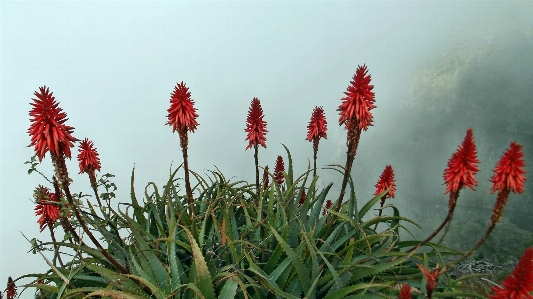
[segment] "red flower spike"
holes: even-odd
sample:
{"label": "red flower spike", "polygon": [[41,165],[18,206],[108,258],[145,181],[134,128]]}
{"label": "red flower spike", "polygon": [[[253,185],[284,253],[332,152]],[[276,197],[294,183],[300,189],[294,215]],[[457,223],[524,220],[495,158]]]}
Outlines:
{"label": "red flower spike", "polygon": [[490,180],[493,184],[491,191],[493,193],[496,191],[502,192],[504,189],[508,189],[515,193],[524,193],[525,171],[524,169],[525,165],[523,158],[522,147],[523,146],[515,142],[512,142],[509,149],[502,155],[494,170],[493,169],[494,174]]}
{"label": "red flower spike", "polygon": [[532,291],[533,293],[533,247],[526,249],[524,254],[511,274],[506,278],[502,282],[503,287],[491,287],[495,295],[489,295],[489,298],[494,299],[520,299],[533,298]]}
{"label": "red flower spike", "polygon": [[48,151],[59,157],[63,152],[67,158],[71,158],[71,153],[70,148],[74,146],[73,143],[78,140],[71,135],[74,128],[64,124],[67,120],[66,115],[58,105],[53,94],[49,92],[49,88],[44,86],[39,88],[39,92],[35,91],[34,95],[38,98],[32,98],[33,102],[31,104],[33,107],[29,113],[31,117],[28,132],[31,137],[31,144],[28,146],[33,146],[36,154],[40,162]]}
{"label": "red flower spike", "polygon": [[194,102],[191,98],[191,94],[188,87],[186,87],[183,81],[176,85],[170,99],[171,106],[168,110],[168,120],[167,124],[173,126],[173,132],[177,131],[181,134],[187,131],[195,132],[194,131],[199,123],[195,120],[198,116],[194,107]]}
{"label": "red flower spike", "polygon": [[34,196],[37,204],[35,208],[35,212],[36,216],[40,216],[37,222],[39,223],[41,233],[45,229],[46,225],[52,225],[61,218],[61,210],[59,204],[58,206],[59,201],[54,194],[47,188],[43,186],[39,185],[34,192]]}
{"label": "red flower spike", "polygon": [[299,207],[304,203],[306,198],[306,194],[305,190],[302,190],[302,191],[299,201],[298,207]]}
{"label": "red flower spike", "polygon": [[6,290],[7,299],[14,299],[17,295],[17,288],[12,278],[8,276],[8,280]]}
{"label": "red flower spike", "polygon": [[80,143],[79,149],[79,153],[77,157],[79,164],[80,170],[79,174],[86,172],[97,170],[100,171],[101,165],[98,153],[94,147],[94,143],[86,138]]}
{"label": "red flower spike", "polygon": [[283,159],[281,156],[278,156],[276,160],[276,163],[274,173],[274,178],[278,184],[279,185],[281,185],[284,181],[284,176],[283,172],[285,171]]}
{"label": "red flower spike", "polygon": [[437,285],[437,280],[440,275],[445,272],[441,271],[440,272],[440,268],[439,264],[437,264],[435,269],[431,272],[426,269],[423,265],[419,264],[417,264],[418,267],[425,276],[426,278],[426,285],[427,297],[431,299],[433,291],[436,289]]}
{"label": "red flower spike", "polygon": [[376,183],[375,188],[376,186],[376,191],[374,195],[377,195],[388,189],[390,187],[391,189],[382,197],[382,201],[383,201],[387,198],[393,198],[395,197],[395,193],[396,187],[393,169],[390,165],[386,165],[386,166],[381,175],[379,181]]}
{"label": "red flower spike", "polygon": [[407,283],[406,283],[402,285],[400,290],[399,299],[411,299],[411,288],[409,284]]}
{"label": "red flower spike", "polygon": [[375,87],[369,84],[371,80],[371,76],[368,73],[366,65],[358,66],[358,67],[351,83],[348,87],[345,93],[346,97],[342,98],[342,102],[338,110],[340,113],[339,124],[341,125],[349,122],[358,123],[358,129],[367,130],[368,126],[372,126],[373,117],[370,111],[376,107],[374,104],[375,100],[374,98],[375,94],[371,90]]}
{"label": "red flower spike", "polygon": [[268,166],[269,165],[265,166],[263,176],[263,190],[266,190],[268,188],[269,184],[269,179]]}
{"label": "red flower spike", "polygon": [[459,191],[463,187],[468,187],[475,191],[474,186],[477,186],[477,182],[474,176],[479,170],[478,166],[479,162],[477,156],[477,152],[475,142],[473,138],[473,130],[469,128],[463,141],[454,154],[453,153],[448,162],[448,166],[444,172],[444,178],[446,185],[446,193]]}
{"label": "red flower spike", "polygon": [[308,131],[306,140],[311,141],[318,140],[319,138],[323,138],[327,139],[327,133],[326,135],[327,127],[327,122],[325,116],[324,111],[322,107],[315,107],[312,114],[310,121],[307,127]]}
{"label": "red flower spike", "polygon": [[322,215],[325,215],[327,211],[327,209],[331,208],[332,204],[332,201],[330,200],[326,200],[326,204],[323,210]]}
{"label": "red flower spike", "polygon": [[247,122],[245,132],[247,132],[247,136],[245,140],[250,141],[246,149],[260,145],[266,148],[266,138],[265,136],[268,131],[266,128],[266,121],[263,120],[264,115],[258,98],[254,97],[251,103],[248,114],[247,118]]}

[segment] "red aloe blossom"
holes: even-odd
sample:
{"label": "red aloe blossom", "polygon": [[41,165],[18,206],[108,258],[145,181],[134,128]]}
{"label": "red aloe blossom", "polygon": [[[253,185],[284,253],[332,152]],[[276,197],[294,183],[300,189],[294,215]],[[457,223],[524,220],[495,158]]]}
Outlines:
{"label": "red aloe blossom", "polygon": [[327,139],[327,122],[325,116],[324,111],[322,107],[315,107],[312,114],[310,121],[308,125],[308,134],[306,140],[311,141],[318,140],[319,138],[323,138]]}
{"label": "red aloe blossom", "polygon": [[299,201],[298,207],[299,207],[304,203],[306,198],[306,194],[305,190],[302,190],[302,191]]}
{"label": "red aloe blossom", "polygon": [[474,186],[477,186],[477,182],[474,176],[479,170],[478,166],[479,162],[477,155],[476,147],[473,136],[473,130],[469,128],[463,141],[456,152],[451,156],[448,162],[448,168],[445,169],[444,174],[444,178],[446,185],[446,193],[453,192],[458,192],[461,188],[465,186],[475,190]]}
{"label": "red aloe blossom", "polygon": [[192,205],[193,201],[192,190],[190,186],[188,160],[188,156],[187,152],[188,146],[188,138],[187,131],[195,132],[194,131],[199,123],[195,120],[198,116],[194,107],[194,102],[191,98],[191,94],[188,87],[182,82],[176,85],[170,99],[171,106],[168,110],[168,120],[167,124],[172,126],[173,132],[178,131],[180,138],[180,144],[182,151],[184,163],[185,181],[187,197],[187,201],[189,205],[189,212],[191,216],[194,211]]}
{"label": "red aloe blossom", "polygon": [[346,97],[342,99],[342,103],[339,107],[340,114],[339,123],[341,125],[350,122],[358,125],[358,129],[367,130],[368,126],[372,125],[373,117],[370,111],[376,107],[374,104],[375,100],[374,98],[375,94],[371,90],[375,87],[369,84],[371,80],[371,75],[367,74],[368,72],[366,65],[358,66],[358,67],[351,83],[348,87],[345,93]]}
{"label": "red aloe blossom", "polygon": [[428,298],[432,298],[433,291],[436,289],[437,285],[437,281],[438,277],[445,271],[440,271],[440,269],[439,264],[437,264],[435,269],[431,272],[422,265],[421,264],[417,264],[418,267],[425,276],[426,278],[426,288],[427,296]]}
{"label": "red aloe blossom", "polygon": [[252,147],[256,147],[260,145],[266,148],[266,138],[265,136],[268,131],[266,128],[267,123],[263,119],[264,115],[261,106],[259,98],[254,97],[251,103],[249,110],[245,132],[248,134],[245,140],[249,141],[248,147],[247,145],[246,150]]}
{"label": "red aloe blossom", "polygon": [[396,187],[393,169],[390,165],[386,165],[378,181],[375,186],[376,187],[376,191],[374,195],[377,195],[388,189],[389,187],[391,188],[381,199],[382,203],[384,202],[386,198],[393,198],[395,197],[395,193]]}
{"label": "red aloe blossom", "polygon": [[53,193],[47,188],[41,185],[39,185],[34,192],[34,196],[37,204],[35,208],[35,212],[36,216],[40,216],[38,222],[40,229],[41,233],[45,228],[48,225],[52,226],[55,222],[61,218],[61,210],[59,205],[59,201],[56,197],[55,193]]}
{"label": "red aloe blossom", "polygon": [[80,173],[87,173],[89,176],[91,184],[96,189],[96,179],[95,170],[100,171],[101,167],[100,158],[99,160],[99,155],[94,146],[93,142],[85,138],[81,143],[79,147],[79,153],[77,157],[79,163]]}
{"label": "red aloe blossom", "polygon": [[507,201],[510,192],[517,193],[524,193],[525,171],[524,169],[525,165],[523,158],[522,145],[512,142],[509,149],[502,155],[494,170],[493,169],[494,174],[490,181],[494,183],[490,191],[493,193],[498,190],[498,195],[491,218],[491,224],[497,223],[500,219]]}
{"label": "red aloe blossom", "polygon": [[316,164],[318,148],[320,138],[328,138],[326,133],[327,129],[327,122],[325,117],[323,107],[315,107],[312,113],[311,119],[308,125],[308,134],[306,140],[313,142],[314,162],[314,166],[313,171],[315,177],[316,175]]}
{"label": "red aloe blossom", "polygon": [[283,172],[285,171],[283,159],[281,156],[278,156],[276,160],[275,168],[274,173],[274,178],[278,184],[279,185],[283,184],[284,180],[284,176]]}
{"label": "red aloe blossom", "polygon": [[403,283],[400,290],[399,299],[411,299],[411,288],[409,284],[407,283],[404,284]]}
{"label": "red aloe blossom", "polygon": [[325,215],[327,211],[327,209],[331,208],[332,204],[332,201],[330,200],[326,200],[326,203],[322,213],[322,215]]}
{"label": "red aloe blossom", "polygon": [[80,143],[79,149],[79,153],[77,157],[79,164],[80,172],[78,173],[83,173],[88,172],[92,170],[96,170],[100,171],[101,165],[98,153],[94,147],[94,143],[86,138]]}
{"label": "red aloe blossom", "polygon": [[28,146],[34,146],[35,152],[41,162],[47,151],[49,151],[56,156],[61,156],[61,153],[64,153],[66,157],[71,158],[71,153],[70,148],[74,146],[73,143],[78,140],[71,135],[74,128],[64,124],[67,120],[66,115],[58,105],[53,94],[49,92],[49,88],[45,86],[39,88],[39,92],[35,91],[34,95],[38,98],[32,98],[33,102],[31,104],[33,107],[29,113],[32,118],[30,120],[31,124],[28,132],[31,137],[31,144]]}
{"label": "red aloe blossom", "polygon": [[8,280],[6,290],[7,299],[14,299],[17,295],[17,288],[12,278],[8,276]]}
{"label": "red aloe blossom", "polygon": [[372,90],[374,86],[370,85],[371,77],[368,73],[366,65],[358,67],[346,92],[341,104],[338,109],[340,112],[339,125],[344,124],[347,131],[347,156],[343,180],[339,197],[336,202],[335,211],[339,212],[344,196],[349,176],[359,143],[361,132],[371,126],[373,121],[373,117],[370,111],[376,107],[374,104],[375,100],[374,98],[375,94]]}
{"label": "red aloe blossom", "polygon": [[[383,192],[389,188],[391,189],[385,194],[381,198],[381,208],[383,208],[386,198],[394,198],[395,194],[396,187],[393,169],[390,165],[386,165],[378,181],[375,186],[376,187],[376,191],[374,195],[377,195]],[[383,209],[379,209],[379,215],[381,217]],[[377,230],[378,223],[376,223],[374,230]]]}
{"label": "red aloe blossom", "polygon": [[191,98],[191,94],[188,87],[186,87],[183,81],[176,85],[170,99],[171,106],[168,110],[168,120],[167,124],[173,126],[173,132],[177,131],[180,135],[188,131],[194,132],[198,124],[196,120],[198,116],[194,107],[194,102]]}
{"label": "red aloe blossom", "polygon": [[493,169],[494,174],[490,180],[493,184],[491,191],[493,193],[497,191],[501,192],[505,189],[509,189],[515,193],[524,193],[525,171],[524,169],[525,165],[523,158],[522,147],[523,146],[515,142],[512,142],[509,149],[502,155],[494,170]]}
{"label": "red aloe blossom", "polygon": [[533,298],[532,291],[533,293],[533,247],[527,248],[511,275],[504,279],[502,283],[503,287],[491,287],[495,295],[489,295],[489,298],[494,299],[520,299]]}

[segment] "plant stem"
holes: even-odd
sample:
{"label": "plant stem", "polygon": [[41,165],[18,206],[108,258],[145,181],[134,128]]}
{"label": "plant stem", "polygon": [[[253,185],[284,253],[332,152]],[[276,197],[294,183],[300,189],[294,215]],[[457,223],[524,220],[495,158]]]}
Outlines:
{"label": "plant stem", "polygon": [[482,237],[474,246],[471,250],[463,254],[462,256],[446,265],[443,270],[446,270],[460,262],[467,258],[475,252],[486,240],[490,235],[490,234],[495,227],[497,223],[491,223],[488,228],[484,235]]}
{"label": "plant stem", "polygon": [[255,145],[254,148],[255,170],[256,168],[256,193],[257,198],[256,205],[260,204],[259,203],[260,195],[259,176],[258,156],[258,145]]}
{"label": "plant stem", "polygon": [[85,232],[89,237],[93,243],[98,249],[106,258],[110,262],[119,270],[124,274],[129,274],[129,271],[120,264],[112,257],[109,254],[102,246],[94,236],[87,226],[85,222],[81,216],[76,206],[73,201],[72,196],[69,189],[68,184],[64,184],[63,188],[65,192],[68,201],[79,223],[82,227]]}

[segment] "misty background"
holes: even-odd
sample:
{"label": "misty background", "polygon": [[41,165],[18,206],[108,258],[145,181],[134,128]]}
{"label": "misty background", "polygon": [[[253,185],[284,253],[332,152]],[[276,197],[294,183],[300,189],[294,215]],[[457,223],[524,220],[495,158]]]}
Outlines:
{"label": "misty background", "polygon": [[[328,139],[320,141],[317,165],[344,164],[346,131],[338,125],[338,106],[358,65],[367,64],[375,89],[374,126],[363,132],[352,172],[360,206],[373,196],[374,186],[386,164],[393,166],[397,182],[396,198],[391,200],[404,215],[420,223],[424,229],[409,228],[419,238],[429,235],[445,216],[448,202],[442,176],[448,160],[463,139],[467,129],[472,126],[481,162],[477,191],[462,190],[447,243],[454,248],[469,249],[486,229],[496,196],[490,193],[491,170],[512,140],[522,144],[527,168],[526,194],[511,195],[503,217],[482,253],[497,260],[520,255],[525,247],[533,244],[533,206],[531,177],[533,158],[533,2],[443,2],[325,2],[282,1],[278,2],[143,2],[139,1],[55,2],[0,2],[0,97],[1,101],[0,164],[0,286],[7,278],[46,270],[48,266],[40,256],[28,252],[32,246],[20,235],[49,241],[49,232],[39,233],[32,195],[37,184],[52,187],[38,174],[27,175],[28,165],[23,165],[34,153],[28,132],[32,93],[46,84],[69,118],[66,124],[75,127],[73,137],[92,140],[100,155],[102,170],[97,176],[112,172],[117,187],[115,203],[129,201],[130,176],[134,165],[137,197],[141,197],[148,182],[164,185],[170,172],[182,162],[178,136],[166,125],[170,94],[177,82],[186,82],[199,113],[197,131],[189,135],[189,168],[205,175],[217,166],[228,179],[254,181],[253,150],[245,151],[245,122],[251,98],[259,97],[267,123],[267,148],[259,150],[259,165],[273,168],[277,155],[287,158],[281,142],[291,150],[296,174],[304,173],[312,156],[312,144],[304,139],[313,107],[323,105],[328,123]],[[77,143],[71,160],[67,162],[74,192],[91,193],[88,176],[78,174]],[[327,198],[336,199],[342,178],[336,171],[319,169],[320,186],[335,182]],[[38,169],[50,177],[53,169],[48,153]],[[22,296],[30,299],[33,289]]]}

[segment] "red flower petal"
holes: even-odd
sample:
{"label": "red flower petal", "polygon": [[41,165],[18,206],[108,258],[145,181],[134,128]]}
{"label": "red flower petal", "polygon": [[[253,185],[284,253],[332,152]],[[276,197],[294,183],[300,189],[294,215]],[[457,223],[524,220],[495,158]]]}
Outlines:
{"label": "red flower petal", "polygon": [[327,209],[331,208],[332,204],[332,201],[330,200],[326,200],[326,203],[322,213],[322,215],[325,215],[327,211]]}
{"label": "red flower petal", "polygon": [[29,113],[31,117],[28,132],[31,137],[31,144],[28,146],[33,146],[36,154],[40,162],[48,151],[55,155],[59,156],[62,151],[66,157],[71,158],[71,153],[70,148],[74,146],[73,143],[78,140],[71,135],[74,128],[69,126],[65,125],[67,119],[65,114],[55,101],[55,98],[46,86],[39,87],[39,92],[35,91],[34,95],[38,98],[32,98],[33,103],[29,103],[33,106]]}
{"label": "red flower petal", "polygon": [[376,107],[374,104],[375,100],[374,98],[375,94],[371,90],[375,87],[369,84],[371,80],[371,76],[368,73],[366,65],[358,66],[358,67],[351,83],[348,87],[345,93],[346,97],[342,99],[342,103],[339,107],[340,114],[339,123],[341,125],[350,122],[357,123],[359,129],[367,130],[368,126],[372,126],[373,117],[370,111]]}
{"label": "red flower petal", "polygon": [[473,130],[469,128],[463,141],[456,152],[451,156],[448,162],[448,166],[444,172],[444,178],[446,185],[446,194],[451,191],[455,192],[465,186],[475,190],[474,186],[477,186],[477,182],[474,176],[478,172],[479,172],[476,146],[473,137]]}
{"label": "red flower petal", "polygon": [[494,174],[490,180],[493,184],[491,191],[493,194],[496,190],[502,192],[505,188],[511,190],[515,193],[524,193],[525,171],[524,169],[525,165],[523,158],[522,145],[512,142],[509,149],[502,155],[494,170],[493,169]]}
{"label": "red flower petal", "polygon": [[264,115],[258,98],[254,97],[251,103],[249,110],[245,132],[248,132],[246,139],[249,143],[245,150],[260,145],[266,148],[266,139],[265,135],[268,131],[266,128],[266,121],[263,120]]}

